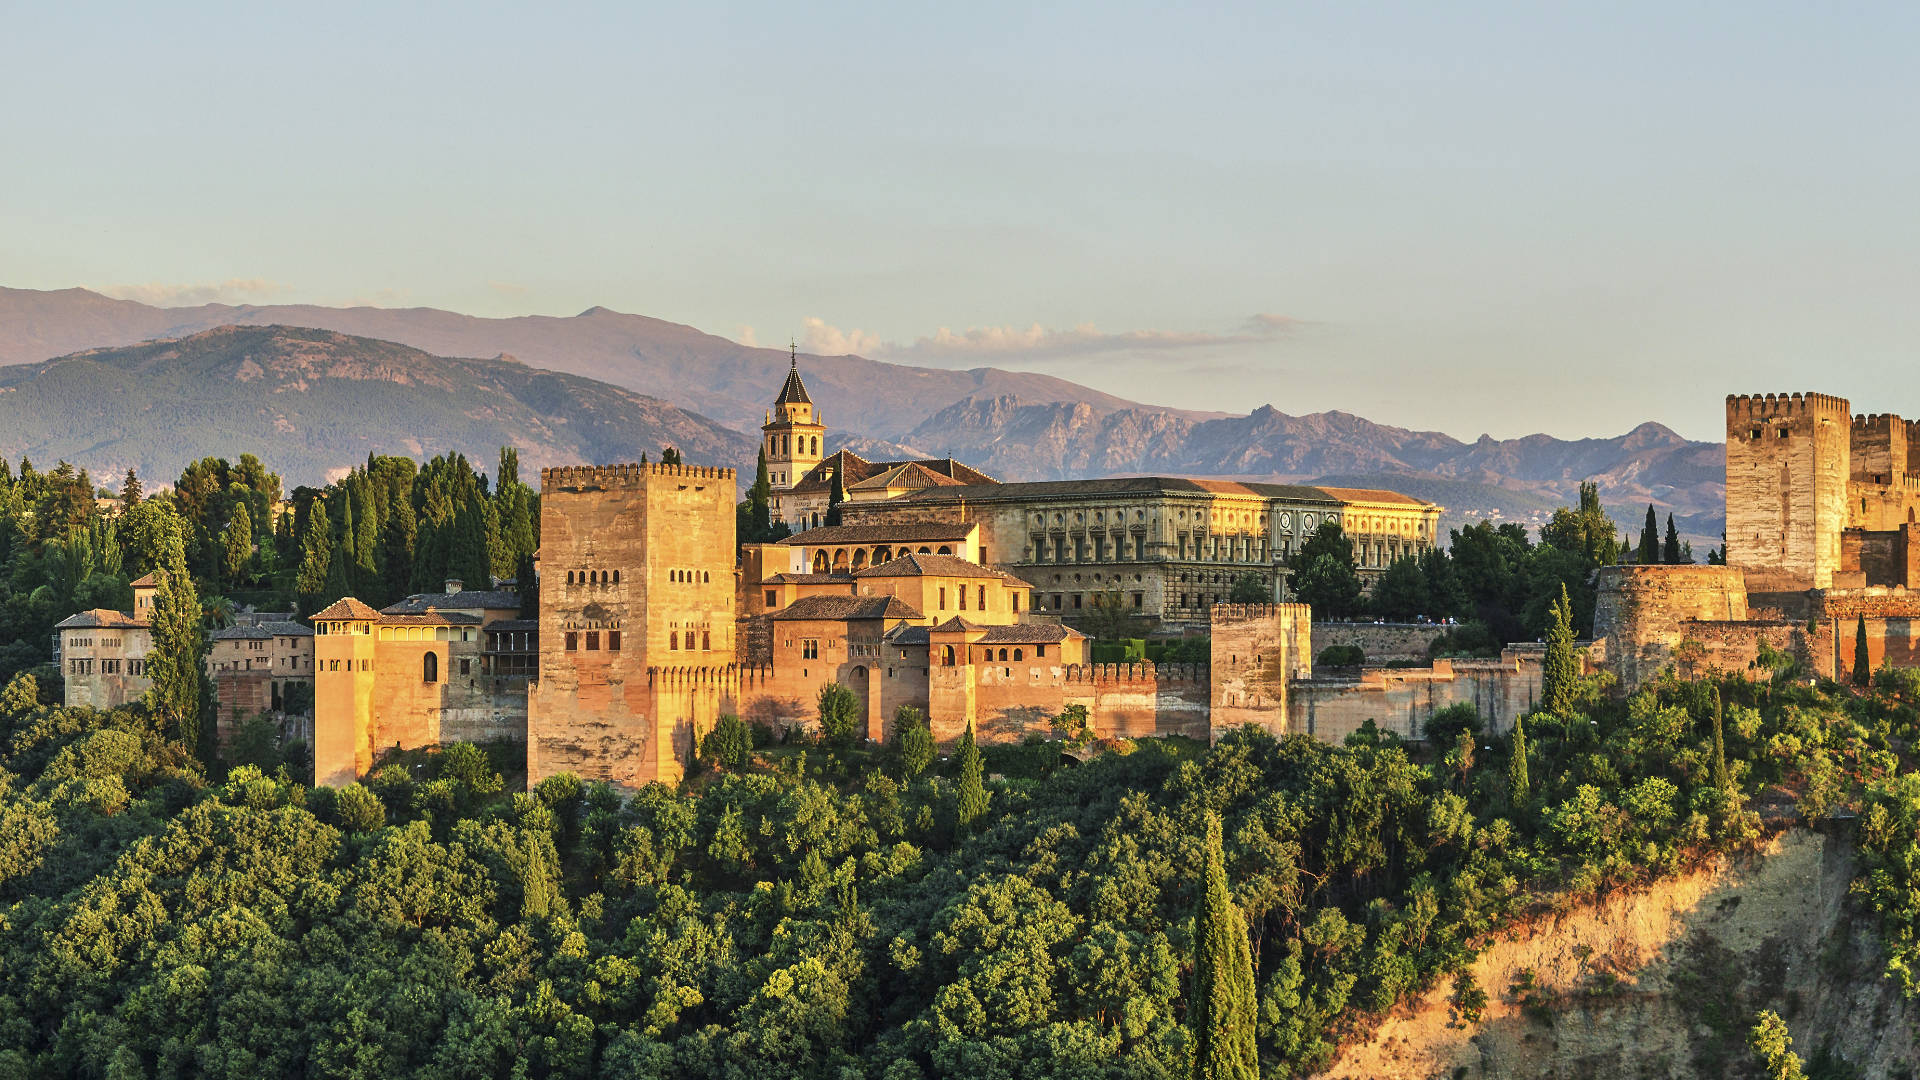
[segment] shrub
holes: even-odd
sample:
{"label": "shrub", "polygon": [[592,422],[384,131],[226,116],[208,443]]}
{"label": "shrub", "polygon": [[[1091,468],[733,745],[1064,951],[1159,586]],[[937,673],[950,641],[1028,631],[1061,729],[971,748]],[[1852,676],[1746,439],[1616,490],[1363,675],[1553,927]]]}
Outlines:
{"label": "shrub", "polygon": [[1365,664],[1364,650],[1358,645],[1335,645],[1325,648],[1316,658],[1315,663],[1320,666],[1337,667],[1356,667]]}

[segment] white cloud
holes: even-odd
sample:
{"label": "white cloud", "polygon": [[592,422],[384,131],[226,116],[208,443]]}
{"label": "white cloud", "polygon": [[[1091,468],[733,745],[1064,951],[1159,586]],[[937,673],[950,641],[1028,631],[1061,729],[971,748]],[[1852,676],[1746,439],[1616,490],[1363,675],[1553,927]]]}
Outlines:
{"label": "white cloud", "polygon": [[749,325],[741,325],[736,334],[736,339],[741,345],[753,348],[760,347],[754,328]]}
{"label": "white cloud", "polygon": [[889,348],[877,335],[856,329],[844,331],[828,324],[819,318],[810,316],[803,319],[803,337],[800,346],[811,354],[828,356],[854,354],[871,356],[885,351]]}
{"label": "white cloud", "polygon": [[1113,353],[1160,352],[1254,344],[1269,341],[1298,327],[1300,322],[1288,316],[1264,313],[1252,315],[1232,333],[1150,329],[1107,332],[1089,323],[1063,329],[1045,327],[1037,323],[1027,327],[1001,326],[975,327],[957,331],[945,326],[910,343],[888,342],[862,330],[842,331],[816,318],[807,318],[804,347],[811,352],[830,355],[850,352],[887,359],[928,359],[1010,356],[1033,360]]}
{"label": "white cloud", "polygon": [[99,290],[104,295],[154,306],[194,306],[212,303],[238,304],[270,299],[290,291],[290,286],[263,279],[236,279],[221,282],[124,284],[104,287]]}

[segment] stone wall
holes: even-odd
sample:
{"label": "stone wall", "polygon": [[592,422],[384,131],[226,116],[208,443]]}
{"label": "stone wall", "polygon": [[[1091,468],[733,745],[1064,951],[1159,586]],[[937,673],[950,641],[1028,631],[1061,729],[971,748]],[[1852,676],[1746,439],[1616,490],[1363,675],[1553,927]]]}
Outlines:
{"label": "stone wall", "polygon": [[1371,719],[1379,729],[1410,739],[1423,737],[1425,722],[1437,711],[1457,703],[1472,704],[1494,731],[1509,731],[1515,718],[1531,710],[1539,700],[1541,687],[1541,652],[1509,650],[1498,660],[1437,660],[1429,668],[1365,668],[1357,679],[1314,678],[1293,684],[1287,730],[1338,744]]}
{"label": "stone wall", "polygon": [[1209,680],[1210,730],[1214,735],[1248,724],[1256,724],[1279,734],[1286,730],[1289,683],[1312,672],[1314,630],[1309,607],[1298,604],[1275,605],[1215,605],[1210,620],[1211,676]]}
{"label": "stone wall", "polygon": [[1360,622],[1335,622],[1315,621],[1312,626],[1312,654],[1316,657],[1328,647],[1343,645],[1357,645],[1363,650],[1367,662],[1374,663],[1396,660],[1427,661],[1430,644],[1446,633],[1448,627],[1435,624],[1384,624]]}
{"label": "stone wall", "polygon": [[1736,567],[1687,565],[1679,566],[1602,566],[1598,574],[1594,637],[1605,640],[1605,665],[1631,690],[1672,662],[1672,649],[1687,634],[1682,625],[1700,621],[1745,621],[1748,614],[1744,573]]}

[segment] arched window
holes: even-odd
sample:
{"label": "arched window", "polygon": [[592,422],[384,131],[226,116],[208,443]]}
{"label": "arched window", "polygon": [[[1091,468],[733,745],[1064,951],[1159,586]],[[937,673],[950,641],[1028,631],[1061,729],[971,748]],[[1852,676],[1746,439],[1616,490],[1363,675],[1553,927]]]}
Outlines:
{"label": "arched window", "polygon": [[431,651],[424,653],[423,662],[423,681],[427,683],[436,683],[438,679],[438,662],[437,653]]}
{"label": "arched window", "polygon": [[943,666],[954,666],[955,662],[955,654],[953,646],[949,645],[943,647]]}
{"label": "arched window", "polygon": [[701,647],[702,651],[711,651],[711,638],[710,631],[702,631],[701,640]]}
{"label": "arched window", "polygon": [[679,640],[677,630],[670,634],[670,651],[679,649]]}
{"label": "arched window", "polygon": [[1023,650],[1018,648],[1013,650],[1013,660],[1017,662],[1023,660]]}
{"label": "arched window", "polygon": [[570,585],[574,584],[574,574],[572,571],[568,571],[566,577],[566,584]]}
{"label": "arched window", "polygon": [[710,583],[710,572],[702,571],[702,583]]}
{"label": "arched window", "polygon": [[612,571],[612,581],[615,585],[620,583],[620,571],[616,569],[617,570]]}
{"label": "arched window", "polygon": [[999,660],[1003,662],[1007,661],[1009,658],[1009,653],[1007,649],[1002,648],[999,653]]}

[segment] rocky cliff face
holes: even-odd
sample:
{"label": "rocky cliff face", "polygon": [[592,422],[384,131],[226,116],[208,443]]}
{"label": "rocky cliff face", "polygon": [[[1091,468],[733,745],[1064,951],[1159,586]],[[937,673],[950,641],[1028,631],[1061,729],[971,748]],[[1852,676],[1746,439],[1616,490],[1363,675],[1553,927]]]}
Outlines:
{"label": "rocky cliff face", "polygon": [[1349,1045],[1323,1076],[1333,1080],[1531,1080],[1617,1077],[1726,1078],[1758,1076],[1744,1042],[1757,1011],[1771,1008],[1786,1018],[1801,1056],[1843,1062],[1859,1077],[1914,1077],[1920,1061],[1920,1007],[1901,998],[1897,985],[1882,976],[1884,962],[1872,920],[1848,904],[1847,889],[1857,869],[1845,845],[1819,833],[1797,830],[1776,838],[1757,856],[1729,861],[1541,923],[1485,950],[1472,971],[1491,1001],[1479,1023],[1464,1023],[1450,1006],[1450,987],[1442,987],[1383,1023],[1365,1041]]}

